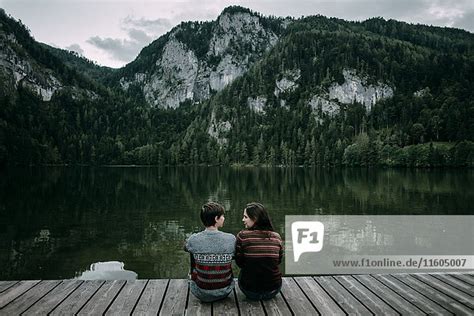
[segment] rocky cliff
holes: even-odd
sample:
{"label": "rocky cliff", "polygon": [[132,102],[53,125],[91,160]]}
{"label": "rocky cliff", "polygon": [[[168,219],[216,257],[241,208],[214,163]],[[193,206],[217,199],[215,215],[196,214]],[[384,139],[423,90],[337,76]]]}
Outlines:
{"label": "rocky cliff", "polygon": [[27,88],[35,93],[44,101],[50,101],[52,96],[55,92],[64,86],[55,76],[54,72],[40,65],[24,51],[18,42],[14,34],[8,33],[2,30],[0,33],[0,68],[1,86],[0,93],[4,94],[10,91],[18,89],[19,86]]}
{"label": "rocky cliff", "polygon": [[[146,100],[151,106],[163,108],[177,108],[182,101],[189,100],[195,102],[207,99],[215,92],[220,91],[227,85],[247,71],[254,62],[260,59],[267,50],[274,46],[278,39],[278,35],[269,27],[262,24],[264,18],[247,10],[237,11],[224,11],[216,21],[207,23],[193,23],[183,24],[175,28],[168,34],[166,43],[155,52],[157,57],[151,70],[144,69],[128,72],[119,79],[121,87],[126,91],[134,84],[142,91]],[[205,43],[205,48],[198,51],[195,47],[194,41]],[[196,34],[192,39],[183,37],[183,32],[192,32]],[[132,63],[129,68],[134,68]],[[284,24],[282,19],[279,23]]]}

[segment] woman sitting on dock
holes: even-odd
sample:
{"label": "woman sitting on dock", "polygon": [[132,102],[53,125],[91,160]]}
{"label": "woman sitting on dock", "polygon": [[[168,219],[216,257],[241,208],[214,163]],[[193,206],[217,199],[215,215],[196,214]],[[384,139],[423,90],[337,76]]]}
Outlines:
{"label": "woman sitting on dock", "polygon": [[270,218],[267,211],[263,205],[259,203],[253,202],[248,204],[244,210],[242,220],[246,229],[241,231],[237,234],[235,258],[237,265],[241,268],[238,285],[247,298],[253,300],[270,299],[277,295],[281,288],[282,280],[281,273],[278,266],[281,262],[283,254],[282,240],[279,234],[275,232]]}

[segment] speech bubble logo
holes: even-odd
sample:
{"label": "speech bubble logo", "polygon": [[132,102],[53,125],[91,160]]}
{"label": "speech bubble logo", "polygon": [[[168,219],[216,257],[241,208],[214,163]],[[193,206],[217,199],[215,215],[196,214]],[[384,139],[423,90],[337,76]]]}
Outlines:
{"label": "speech bubble logo", "polygon": [[323,246],[324,228],[324,224],[318,221],[297,221],[292,223],[291,227],[294,261],[297,262],[302,254],[308,252],[320,252]]}

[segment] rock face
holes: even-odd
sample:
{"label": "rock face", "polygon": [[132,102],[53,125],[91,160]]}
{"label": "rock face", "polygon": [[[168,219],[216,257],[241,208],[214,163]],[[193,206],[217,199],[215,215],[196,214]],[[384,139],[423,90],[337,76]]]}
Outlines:
{"label": "rock face", "polygon": [[424,88],[414,92],[413,95],[416,97],[420,98],[426,96],[430,94],[430,90],[429,87],[425,87],[427,88]]}
{"label": "rock face", "polygon": [[336,103],[336,102],[325,99],[317,95],[316,95],[312,97],[312,98],[308,103],[314,113],[319,117],[326,115],[333,116],[339,113],[340,109],[339,104]]}
{"label": "rock face", "polygon": [[[248,70],[251,64],[262,56],[265,51],[275,45],[278,39],[277,35],[263,26],[259,16],[246,12],[225,12],[213,23],[212,32],[207,50],[199,59],[196,52],[185,43],[179,40],[178,34],[182,30],[180,25],[173,30],[163,48],[161,56],[156,61],[153,70],[144,69],[129,78],[120,78],[120,86],[127,91],[131,85],[135,84],[141,87],[146,100],[152,106],[164,108],[177,108],[184,100],[199,101],[209,98],[213,92],[219,91]],[[201,25],[194,25],[195,32],[199,33]]]}
{"label": "rock face", "polygon": [[296,81],[301,77],[301,72],[298,68],[294,70],[285,72],[280,80],[276,80],[275,83],[275,87],[274,94],[277,98],[282,93],[286,92],[290,92],[294,90],[298,87],[298,85]]}
{"label": "rock face", "polygon": [[211,118],[209,127],[207,131],[209,136],[213,138],[217,141],[218,145],[221,146],[225,145],[228,141],[227,137],[226,137],[232,126],[230,122],[228,121],[223,121],[221,122],[216,119],[215,111],[211,113]]}
{"label": "rock face", "polygon": [[0,33],[0,78],[2,78],[2,83],[0,83],[1,90],[6,91],[10,89],[15,89],[20,85],[27,88],[37,94],[44,101],[50,101],[54,93],[63,87],[60,81],[47,69],[36,64],[33,60],[23,56],[19,56],[16,50],[11,48],[19,46],[13,34]]}
{"label": "rock face", "polygon": [[367,111],[370,111],[373,105],[382,99],[393,97],[393,89],[389,86],[380,82],[376,85],[368,84],[366,78],[358,76],[354,70],[348,69],[343,70],[343,74],[345,81],[342,85],[335,83],[329,87],[329,100],[335,99],[344,104],[350,104],[357,102],[365,105]]}
{"label": "rock face", "polygon": [[336,116],[340,111],[340,104],[345,104],[349,105],[355,102],[361,103],[365,106],[367,111],[371,110],[372,106],[382,99],[393,97],[393,89],[389,86],[380,82],[376,85],[367,84],[367,78],[358,76],[354,70],[348,69],[343,70],[343,75],[345,80],[343,84],[334,83],[330,85],[328,93],[321,95],[314,95],[308,102],[309,105],[314,115],[321,120],[323,116]]}
{"label": "rock face", "polygon": [[148,103],[154,106],[162,106],[176,108],[182,101],[193,98],[194,85],[198,71],[198,66],[199,62],[193,51],[187,49],[185,45],[172,36],[165,46],[161,60],[157,62],[158,72],[154,75],[150,76],[143,86],[143,93]]}
{"label": "rock face", "polygon": [[250,96],[247,100],[247,104],[251,110],[257,113],[263,113],[265,112],[264,108],[265,104],[266,106],[267,98],[263,96],[258,96],[255,98],[250,98]]}

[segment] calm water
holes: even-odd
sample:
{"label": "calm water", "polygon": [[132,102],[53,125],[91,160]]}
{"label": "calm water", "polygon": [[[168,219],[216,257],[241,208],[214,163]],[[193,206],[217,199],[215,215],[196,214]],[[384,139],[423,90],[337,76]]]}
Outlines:
{"label": "calm water", "polygon": [[186,278],[189,263],[188,254],[182,251],[183,240],[190,234],[201,229],[198,213],[201,205],[208,200],[220,201],[227,210],[224,231],[235,233],[242,229],[241,215],[244,205],[251,201],[260,201],[269,209],[277,230],[284,236],[284,215],[341,214],[474,214],[474,170],[367,170],[363,169],[329,170],[246,168],[69,168],[59,167],[12,169],[0,172],[0,280],[21,279],[50,279],[73,278],[86,274],[91,264],[106,261],[117,261],[125,264],[124,268],[137,274],[139,278]]}

